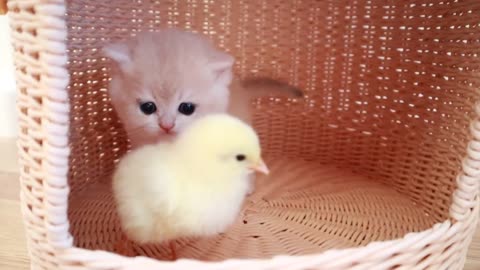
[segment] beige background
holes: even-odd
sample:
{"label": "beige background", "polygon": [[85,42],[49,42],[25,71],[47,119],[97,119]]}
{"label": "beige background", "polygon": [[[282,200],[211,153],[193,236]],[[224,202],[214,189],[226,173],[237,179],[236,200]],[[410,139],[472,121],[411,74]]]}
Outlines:
{"label": "beige background", "polygon": [[14,74],[13,61],[11,53],[12,49],[8,21],[8,17],[0,15],[0,124],[0,137],[12,137],[16,135],[16,128],[17,122],[15,108],[15,101],[16,95]]}

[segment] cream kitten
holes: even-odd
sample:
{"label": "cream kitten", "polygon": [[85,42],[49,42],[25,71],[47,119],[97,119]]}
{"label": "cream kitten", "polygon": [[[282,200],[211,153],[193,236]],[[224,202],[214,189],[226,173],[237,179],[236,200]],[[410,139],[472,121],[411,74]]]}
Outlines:
{"label": "cream kitten", "polygon": [[215,50],[208,40],[197,35],[176,30],[165,30],[155,33],[143,33],[128,41],[110,44],[104,48],[104,53],[116,62],[110,85],[109,94],[112,103],[125,129],[133,147],[156,142],[163,139],[167,140],[172,136],[182,131],[192,120],[206,114],[214,112],[223,112],[227,109],[229,93],[228,86],[232,79],[231,68],[234,60],[231,56],[222,52]]}
{"label": "cream kitten", "polygon": [[[287,84],[266,78],[252,79],[240,82],[236,80],[232,83],[232,69],[234,61],[233,57],[228,54],[217,49],[208,39],[201,35],[174,29],[166,29],[158,32],[148,32],[142,33],[127,41],[109,44],[103,50],[104,54],[113,60],[114,66],[109,92],[112,103],[125,129],[133,147],[170,139],[181,131],[195,119],[207,114],[227,111],[249,123],[250,119],[249,103],[252,98],[270,94],[286,95],[294,97],[302,96],[301,91]],[[231,98],[229,91],[231,85]]]}

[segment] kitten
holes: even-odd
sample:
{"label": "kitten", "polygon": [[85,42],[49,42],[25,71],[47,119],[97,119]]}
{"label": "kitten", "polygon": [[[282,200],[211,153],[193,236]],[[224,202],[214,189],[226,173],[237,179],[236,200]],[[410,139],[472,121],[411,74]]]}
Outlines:
{"label": "kitten", "polygon": [[232,68],[234,63],[233,57],[219,50],[205,36],[174,29],[167,29],[157,32],[144,32],[129,40],[110,44],[104,47],[103,53],[114,61],[114,65],[109,90],[111,101],[126,131],[133,148],[148,144],[171,139],[195,119],[207,114],[226,111],[249,123],[252,122],[248,104],[252,98],[273,94],[295,97],[303,96],[301,91],[287,84],[267,78],[256,78],[243,81],[233,80]]}

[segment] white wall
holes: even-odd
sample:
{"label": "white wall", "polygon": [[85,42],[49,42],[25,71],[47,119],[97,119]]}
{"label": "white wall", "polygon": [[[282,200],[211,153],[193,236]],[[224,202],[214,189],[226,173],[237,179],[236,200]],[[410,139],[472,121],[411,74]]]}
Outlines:
{"label": "white wall", "polygon": [[10,31],[8,23],[8,17],[4,15],[0,15],[0,137],[15,137],[17,133],[16,104],[16,92],[15,85],[13,61],[11,52],[12,50],[10,36]]}

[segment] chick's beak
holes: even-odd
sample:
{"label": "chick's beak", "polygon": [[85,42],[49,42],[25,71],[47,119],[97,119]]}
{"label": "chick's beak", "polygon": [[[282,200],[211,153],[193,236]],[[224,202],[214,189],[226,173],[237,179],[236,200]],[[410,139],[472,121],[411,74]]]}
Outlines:
{"label": "chick's beak", "polygon": [[267,166],[263,160],[261,158],[260,161],[255,164],[249,168],[252,169],[254,171],[267,175],[269,174],[269,170]]}

